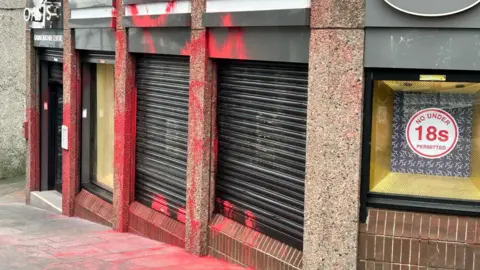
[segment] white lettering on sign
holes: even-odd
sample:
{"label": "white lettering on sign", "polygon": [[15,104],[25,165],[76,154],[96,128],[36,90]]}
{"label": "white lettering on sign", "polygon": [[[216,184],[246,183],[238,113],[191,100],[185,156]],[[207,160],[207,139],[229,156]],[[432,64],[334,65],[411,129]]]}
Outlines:
{"label": "white lettering on sign", "polygon": [[61,35],[34,35],[34,41],[42,41],[59,42],[63,42],[63,36]]}
{"label": "white lettering on sign", "polygon": [[459,132],[457,124],[454,118],[447,112],[441,109],[435,108],[429,108],[417,112],[412,116],[407,125],[406,134],[407,142],[411,150],[423,158],[434,159],[440,158],[450,153],[455,147],[458,141]]}

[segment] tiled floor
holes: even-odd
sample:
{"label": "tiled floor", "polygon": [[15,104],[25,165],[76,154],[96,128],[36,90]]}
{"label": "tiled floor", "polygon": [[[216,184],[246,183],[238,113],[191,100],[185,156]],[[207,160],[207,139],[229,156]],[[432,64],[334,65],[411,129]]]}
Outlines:
{"label": "tiled floor", "polygon": [[[136,269],[162,269],[189,270],[228,269],[244,269],[238,266],[207,257],[201,258],[188,254],[182,249],[130,234],[119,234],[107,227],[76,218],[68,218],[25,205],[19,201],[20,192],[16,188],[11,190],[11,194],[0,194],[0,269],[10,270],[21,269],[35,270],[40,269],[83,269],[87,270],[96,269],[103,270]],[[0,191],[3,185],[11,185],[11,183],[0,180]],[[7,200],[11,197],[11,202]]]}

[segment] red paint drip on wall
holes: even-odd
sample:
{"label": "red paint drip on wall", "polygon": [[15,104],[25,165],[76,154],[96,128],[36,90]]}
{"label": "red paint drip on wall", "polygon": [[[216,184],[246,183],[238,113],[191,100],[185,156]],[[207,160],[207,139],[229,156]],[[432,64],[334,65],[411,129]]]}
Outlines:
{"label": "red paint drip on wall", "polygon": [[144,37],[144,50],[150,53],[156,53],[156,51],[151,33],[150,32],[148,29],[143,29]]}
{"label": "red paint drip on wall", "polygon": [[153,199],[152,202],[151,208],[160,212],[166,215],[166,216],[170,216],[170,214],[168,210],[168,204],[166,200],[162,195],[158,194],[156,194]]}
{"label": "red paint drip on wall", "polygon": [[174,9],[176,5],[176,0],[170,0],[167,5],[164,14],[161,14],[157,16],[147,15],[138,15],[139,13],[138,8],[136,5],[132,5],[127,8],[129,8],[132,15],[132,22],[134,26],[139,27],[157,27],[164,26],[166,22],[168,16]]}
{"label": "red paint drip on wall", "polygon": [[216,58],[230,58],[244,60],[248,59],[246,46],[245,44],[243,30],[240,28],[228,28],[227,39],[221,44],[217,44],[215,37],[211,34],[208,35],[208,51],[210,56]]}
{"label": "red paint drip on wall", "polygon": [[256,217],[252,211],[248,210],[246,210],[245,213],[245,225],[250,228],[255,229],[256,225]]}
{"label": "red paint drip on wall", "polygon": [[232,20],[231,14],[229,13],[223,16],[221,16],[221,22],[222,26],[227,27],[231,27],[233,25]]}
{"label": "red paint drip on wall", "polygon": [[176,214],[177,218],[177,220],[183,223],[187,222],[186,221],[186,217],[185,215],[186,211],[184,207],[178,209]]}
{"label": "red paint drip on wall", "polygon": [[233,219],[234,209],[234,205],[228,201],[225,200],[223,203],[224,211],[224,215],[229,218]]}

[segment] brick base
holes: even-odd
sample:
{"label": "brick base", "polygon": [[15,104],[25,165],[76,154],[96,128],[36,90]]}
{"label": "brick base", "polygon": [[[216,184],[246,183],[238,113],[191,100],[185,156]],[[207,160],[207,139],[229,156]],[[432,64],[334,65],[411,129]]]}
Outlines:
{"label": "brick base", "polygon": [[436,215],[423,213],[401,212],[374,209],[370,208],[367,223],[360,225],[359,244],[359,269],[378,269],[381,265],[382,269],[425,269],[430,268],[453,269],[475,269],[480,267],[480,219],[445,215]]}
{"label": "brick base", "polygon": [[209,255],[219,259],[225,260],[245,267],[250,267],[254,269],[302,269],[303,252],[256,231],[221,215],[217,214],[209,228]]}
{"label": "brick base", "polygon": [[112,226],[112,220],[114,216],[113,206],[109,203],[83,189],[75,198],[75,206],[74,215],[81,218],[110,227]]}
{"label": "brick base", "polygon": [[141,204],[137,202],[135,202],[130,205],[129,215],[129,232],[155,240],[173,245],[184,248],[185,246],[185,224],[180,222],[165,215]]}

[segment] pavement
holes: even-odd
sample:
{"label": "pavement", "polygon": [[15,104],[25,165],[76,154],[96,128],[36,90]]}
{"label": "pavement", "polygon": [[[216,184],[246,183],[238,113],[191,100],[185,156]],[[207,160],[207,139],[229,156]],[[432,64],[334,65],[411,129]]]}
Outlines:
{"label": "pavement", "polygon": [[135,270],[145,269],[178,270],[204,270],[213,269],[236,270],[245,268],[207,257],[198,257],[188,254],[182,249],[135,235],[118,233],[107,227],[77,218],[70,218],[25,205],[23,195],[24,180],[19,178],[15,179],[0,180],[0,269],[11,270],[21,269],[32,270],[74,269],[91,270],[95,269],[108,270],[130,269]]}

